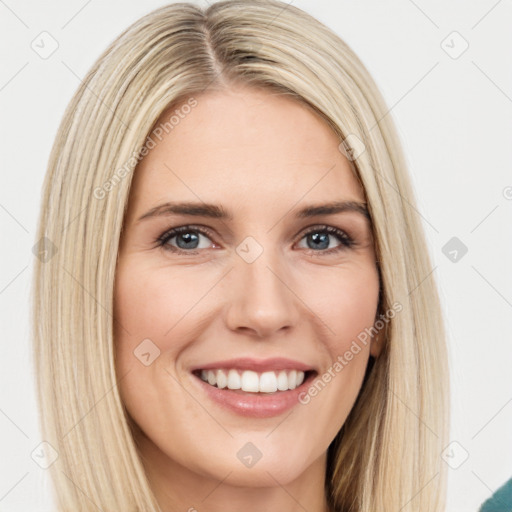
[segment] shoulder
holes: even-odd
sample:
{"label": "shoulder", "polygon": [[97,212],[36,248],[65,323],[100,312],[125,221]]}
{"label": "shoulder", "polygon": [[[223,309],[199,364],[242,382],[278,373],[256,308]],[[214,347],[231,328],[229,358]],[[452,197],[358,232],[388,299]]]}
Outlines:
{"label": "shoulder", "polygon": [[478,512],[500,512],[505,511],[512,510],[512,478],[502,486],[494,492],[492,496],[485,501],[481,506]]}

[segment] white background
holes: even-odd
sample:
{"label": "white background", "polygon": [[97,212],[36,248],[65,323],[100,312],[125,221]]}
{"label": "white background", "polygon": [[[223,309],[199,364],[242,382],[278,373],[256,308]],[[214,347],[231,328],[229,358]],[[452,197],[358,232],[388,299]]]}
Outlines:
{"label": "white background", "polygon": [[[450,468],[448,512],[475,512],[483,501],[512,476],[512,320],[512,169],[512,77],[510,62],[512,43],[512,7],[510,1],[483,0],[478,2],[409,0],[312,1],[296,0],[292,3],[311,13],[337,32],[363,60],[386,98],[404,144],[433,261],[433,275],[439,284],[448,329],[453,402],[451,440],[458,442],[449,448],[447,460],[458,469]],[[95,59],[120,32],[141,16],[166,3],[157,1],[119,0],[104,2],[76,0],[30,1],[0,0],[1,64],[0,68],[1,146],[0,220],[2,239],[0,275],[1,339],[0,350],[0,512],[53,511],[46,474],[30,457],[41,440],[37,419],[30,348],[28,299],[41,187],[51,146],[66,105]],[[59,48],[48,59],[42,59],[30,45],[45,30],[57,40]],[[453,236],[468,246],[468,253],[453,263],[441,250]],[[457,31],[470,47],[455,59],[466,43],[452,31]]]}

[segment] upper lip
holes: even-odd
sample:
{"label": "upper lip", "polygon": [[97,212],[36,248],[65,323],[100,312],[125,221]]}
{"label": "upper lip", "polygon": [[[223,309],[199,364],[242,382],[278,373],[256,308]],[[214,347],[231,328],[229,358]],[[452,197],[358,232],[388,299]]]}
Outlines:
{"label": "upper lip", "polygon": [[213,362],[192,367],[191,371],[217,369],[227,368],[228,369],[249,370],[260,372],[287,369],[292,369],[304,371],[304,372],[314,370],[312,366],[299,361],[281,357],[264,359],[257,359],[245,357],[243,358],[238,358]]}

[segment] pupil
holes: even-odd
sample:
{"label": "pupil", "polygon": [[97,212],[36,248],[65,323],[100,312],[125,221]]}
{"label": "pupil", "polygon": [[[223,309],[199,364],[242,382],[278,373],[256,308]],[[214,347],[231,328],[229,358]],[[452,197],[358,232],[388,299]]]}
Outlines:
{"label": "pupil", "polygon": [[[311,235],[310,235],[312,240],[313,240],[316,245],[316,246],[312,248],[319,248],[320,245],[322,245],[320,248],[324,249],[328,247],[329,241],[329,235],[326,233],[322,233],[320,234],[316,233]],[[317,243],[320,242],[319,244]]]}

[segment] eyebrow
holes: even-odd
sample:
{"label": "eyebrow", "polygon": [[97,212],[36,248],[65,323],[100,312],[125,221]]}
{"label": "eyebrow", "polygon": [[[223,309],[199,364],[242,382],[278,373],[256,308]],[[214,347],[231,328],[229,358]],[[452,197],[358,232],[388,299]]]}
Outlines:
{"label": "eyebrow", "polygon": [[[214,204],[199,202],[167,202],[153,208],[138,218],[137,222],[150,218],[175,214],[197,216],[226,220],[233,220],[233,215],[221,206]],[[369,220],[371,220],[369,212],[365,203],[356,201],[336,201],[327,203],[310,205],[296,212],[295,216],[298,218],[307,218],[322,215],[331,215],[346,212],[355,212],[361,214]]]}

